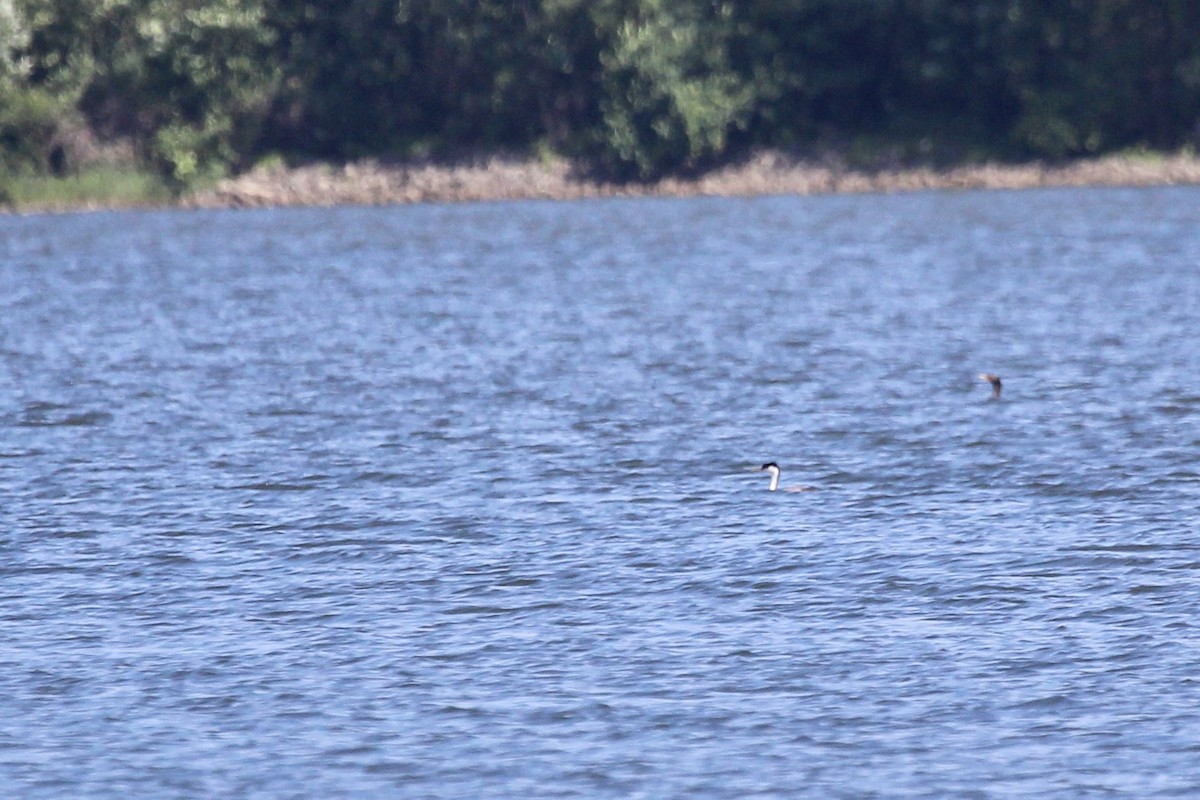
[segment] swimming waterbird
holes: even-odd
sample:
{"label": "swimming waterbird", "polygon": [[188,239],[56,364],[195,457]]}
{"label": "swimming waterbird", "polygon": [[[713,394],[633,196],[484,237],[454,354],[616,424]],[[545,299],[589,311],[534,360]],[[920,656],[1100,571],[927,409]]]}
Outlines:
{"label": "swimming waterbird", "polygon": [[[777,463],[773,462],[769,462],[762,465],[758,471],[768,471],[771,477],[768,491],[776,491],[779,487],[779,483],[781,471]],[[789,492],[798,492],[811,491],[815,487],[807,486],[791,486],[786,488],[782,491]]]}
{"label": "swimming waterbird", "polygon": [[1002,388],[1002,382],[999,375],[992,373],[980,373],[977,379],[990,383],[992,387],[992,399],[1000,399]]}

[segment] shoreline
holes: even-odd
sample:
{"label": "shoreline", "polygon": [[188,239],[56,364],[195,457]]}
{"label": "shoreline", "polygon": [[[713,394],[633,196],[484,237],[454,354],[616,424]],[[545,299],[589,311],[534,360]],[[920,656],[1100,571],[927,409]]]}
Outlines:
{"label": "shoreline", "polygon": [[611,183],[589,179],[565,159],[539,159],[496,156],[459,162],[390,162],[368,159],[341,165],[318,163],[289,167],[275,161],[172,200],[84,197],[0,208],[0,214],[64,213],[141,208],[178,209],[214,209],[402,205],[421,203],[457,203],[539,199],[558,200],[627,197],[733,197],[873,193],[950,190],[1012,190],[1059,187],[1134,187],[1200,185],[1200,157],[1192,153],[1133,152],[1052,164],[1036,161],[1021,163],[988,162],[955,166],[893,166],[871,169],[851,166],[838,157],[800,158],[778,152],[762,152],[745,161],[689,178],[667,178],[653,183]]}
{"label": "shoreline", "polygon": [[869,170],[850,167],[836,160],[804,160],[776,153],[762,153],[740,164],[721,168],[694,178],[668,178],[653,183],[611,184],[579,177],[569,162],[497,157],[457,165],[400,163],[392,165],[370,159],[341,166],[318,164],[289,168],[281,165],[261,167],[181,198],[177,205],[187,208],[237,208],[475,202],[532,199],[567,200],[613,197],[736,197],[982,189],[1009,190],[1054,187],[1138,187],[1200,184],[1200,158],[1190,153],[1115,155],[1051,165],[1040,162],[1017,164],[988,163],[942,168],[923,166]]}

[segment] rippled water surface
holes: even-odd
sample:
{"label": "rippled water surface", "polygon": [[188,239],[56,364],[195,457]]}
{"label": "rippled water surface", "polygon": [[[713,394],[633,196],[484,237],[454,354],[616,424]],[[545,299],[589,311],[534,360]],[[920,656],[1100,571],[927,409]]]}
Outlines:
{"label": "rippled water surface", "polygon": [[[253,212],[125,213],[0,219],[0,794],[23,798],[520,798],[1197,797],[1200,776],[1200,189],[912,194],[850,197],[608,201]],[[771,459],[812,492],[771,494],[759,465]],[[994,402],[977,372],[1002,373],[1005,394]]]}

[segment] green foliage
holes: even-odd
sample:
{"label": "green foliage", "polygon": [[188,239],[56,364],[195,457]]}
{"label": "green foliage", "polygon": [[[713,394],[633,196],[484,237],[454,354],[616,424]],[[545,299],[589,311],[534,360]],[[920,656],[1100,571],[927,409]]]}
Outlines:
{"label": "green foliage", "polygon": [[42,165],[41,143],[53,135],[56,125],[55,109],[45,96],[36,92],[24,91],[10,85],[0,84],[0,167],[11,171],[17,168]]}
{"label": "green foliage", "polygon": [[64,121],[73,117],[73,110],[60,99],[39,90],[18,88],[0,79],[0,174],[16,175],[26,173],[50,171],[56,137]]}
{"label": "green foliage", "polygon": [[[871,142],[872,151],[923,152],[924,142],[959,142],[958,152],[1002,151],[1050,159],[1133,148],[1179,149],[1200,138],[1200,4],[1192,0],[796,0],[60,0],[0,0],[0,173],[11,176],[85,169],[90,152],[117,143],[178,190],[254,164],[265,152],[298,158],[465,156],[501,150],[586,157],[603,176],[642,180],[717,165],[753,145],[800,148],[816,143]],[[99,142],[98,147],[64,147],[72,141]]]}
{"label": "green foliage", "polygon": [[887,111],[887,93],[895,94],[894,84],[903,77],[895,60],[897,33],[890,0],[839,2],[835,0],[813,0],[798,3],[787,0],[755,0],[735,7],[735,36],[731,44],[734,65],[743,79],[755,87],[756,104],[753,124],[759,139],[767,142],[803,140],[829,129],[857,132],[878,127]]}
{"label": "green foliage", "polygon": [[105,138],[128,138],[137,143],[147,160],[180,186],[197,177],[217,173],[237,163],[252,148],[274,92],[277,70],[271,57],[275,34],[264,25],[262,4],[248,0],[25,0],[24,7],[33,32],[23,55],[29,64],[29,83],[61,97],[73,97],[95,131]]}
{"label": "green foliage", "polygon": [[24,69],[19,60],[19,53],[28,43],[29,34],[22,18],[18,16],[10,0],[0,0],[0,85],[11,84],[14,80],[23,75]]}
{"label": "green foliage", "polygon": [[350,158],[366,154],[420,155],[431,149],[451,152],[470,148],[526,147],[543,138],[560,145],[590,123],[594,113],[594,66],[598,49],[589,0],[360,0],[348,3],[277,1],[268,14],[269,24],[277,31],[283,78],[266,144],[273,149],[303,150],[323,157]]}
{"label": "green foliage", "polygon": [[162,174],[178,188],[213,181],[223,175],[226,166],[236,160],[236,154],[228,144],[230,124],[227,119],[216,118],[196,124],[172,123],[161,128],[155,133],[151,143],[153,162]]}
{"label": "green foliage", "polygon": [[49,144],[57,132],[59,116],[70,112],[50,94],[27,87],[24,80],[26,69],[21,54],[29,39],[28,31],[12,5],[0,0],[0,203],[11,196],[11,184],[18,175],[49,169]]}
{"label": "green foliage", "polygon": [[692,168],[723,152],[730,130],[740,124],[751,102],[751,93],[730,70],[720,31],[719,19],[704,19],[681,3],[670,4],[662,0],[643,0],[636,16],[622,23],[611,49],[601,56],[603,137],[601,155],[617,171],[645,179],[668,171]]}

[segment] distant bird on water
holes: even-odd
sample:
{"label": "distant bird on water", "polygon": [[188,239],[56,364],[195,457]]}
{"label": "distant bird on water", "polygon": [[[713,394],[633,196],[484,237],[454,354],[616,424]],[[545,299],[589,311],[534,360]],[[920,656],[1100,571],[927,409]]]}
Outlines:
{"label": "distant bird on water", "polygon": [[993,373],[979,373],[978,378],[991,384],[992,390],[992,399],[998,399],[1001,397],[1002,383],[1000,376]]}
{"label": "distant bird on water", "polygon": [[[774,462],[769,462],[762,465],[758,471],[766,471],[770,473],[771,478],[768,491],[777,491],[781,473],[779,466]],[[785,492],[798,492],[811,491],[815,487],[805,486],[791,486],[784,489]]]}

